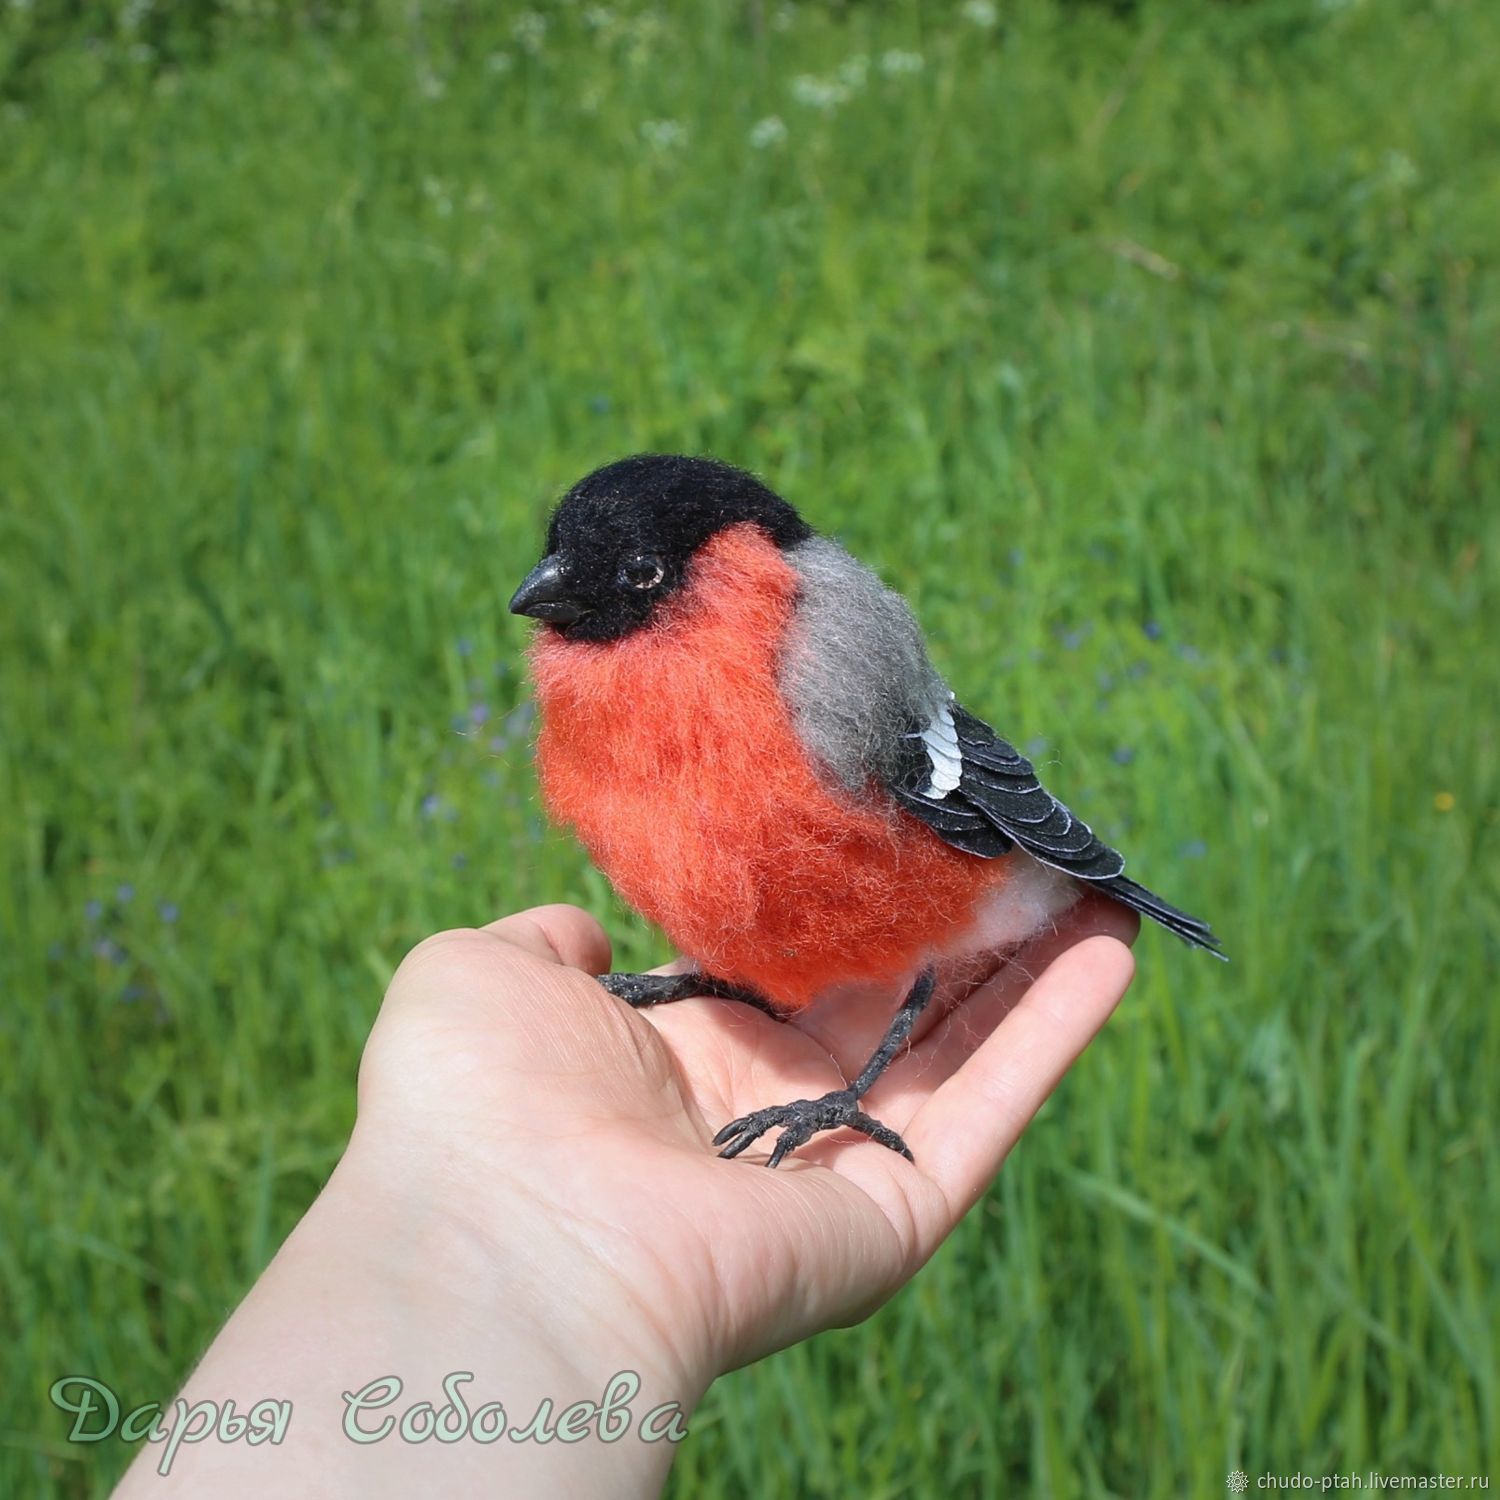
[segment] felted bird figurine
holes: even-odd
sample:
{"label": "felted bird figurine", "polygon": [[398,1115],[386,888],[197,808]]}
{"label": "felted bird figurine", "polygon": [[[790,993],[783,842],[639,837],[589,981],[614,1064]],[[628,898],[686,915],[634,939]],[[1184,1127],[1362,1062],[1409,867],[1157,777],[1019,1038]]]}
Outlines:
{"label": "felted bird figurine", "polygon": [[536,750],[541,789],[552,817],[574,831],[624,900],[662,928],[696,971],[677,975],[605,974],[600,983],[634,1007],[705,995],[743,1001],[784,1017],[846,981],[880,981],[907,993],[879,1049],[845,1090],[759,1110],[726,1126],[714,1140],[730,1158],[779,1126],[770,1166],[819,1132],[848,1126],[910,1157],[904,1141],[859,1106],[932,997],[936,963],[1011,950],[1047,925],[1091,887],[1222,958],[1211,928],[1124,875],[1125,861],[1043,787],[1026,757],[963,707],[928,659],[920,629],[904,599],[752,475],[715,459],[643,454],[608,464],[576,483],[551,514],[544,555],[513,595],[510,611],[541,620],[530,650],[540,721]]}

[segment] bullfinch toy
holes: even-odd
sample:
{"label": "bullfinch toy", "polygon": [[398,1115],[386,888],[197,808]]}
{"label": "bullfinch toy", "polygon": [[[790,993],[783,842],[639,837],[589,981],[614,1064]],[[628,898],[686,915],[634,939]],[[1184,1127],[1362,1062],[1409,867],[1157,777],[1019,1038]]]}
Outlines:
{"label": "bullfinch toy", "polygon": [[530,651],[540,718],[536,762],[550,814],[573,830],[624,899],[663,929],[697,971],[673,976],[609,974],[600,983],[634,1007],[705,994],[743,1001],[785,1017],[848,981],[878,981],[907,993],[882,1044],[849,1087],[816,1099],[770,1107],[730,1123],[714,1141],[735,1157],[768,1130],[781,1128],[770,1166],[820,1131],[848,1126],[910,1157],[901,1137],[860,1110],[860,1100],[902,1046],[933,992],[936,963],[1009,951],[1049,924],[1087,888],[1100,890],[1195,945],[1222,956],[1211,929],[1124,875],[1124,859],[1042,787],[1028,759],[962,707],[928,660],[920,629],[904,599],[751,475],[711,459],[641,454],[603,467],[574,485],[551,516],[544,556],[512,597],[510,611],[541,620]]}

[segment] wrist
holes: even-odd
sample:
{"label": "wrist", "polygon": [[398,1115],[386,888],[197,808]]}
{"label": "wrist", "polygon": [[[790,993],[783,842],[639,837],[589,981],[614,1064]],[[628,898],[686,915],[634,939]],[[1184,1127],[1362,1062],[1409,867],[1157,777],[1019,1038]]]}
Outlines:
{"label": "wrist", "polygon": [[565,1492],[638,1497],[658,1493],[697,1401],[713,1375],[704,1363],[689,1361],[620,1290],[524,1201],[491,1183],[486,1196],[507,1233],[455,1210],[441,1162],[415,1175],[404,1153],[376,1152],[370,1131],[359,1132],[329,1182],[167,1410],[222,1413],[267,1397],[286,1411],[285,1431],[270,1445],[206,1440],[204,1428],[186,1442],[146,1443],[119,1493],[260,1494],[318,1473],[328,1494],[462,1494],[501,1488],[517,1497]]}
{"label": "wrist", "polygon": [[[544,1195],[528,1177],[483,1173],[483,1190],[474,1186],[475,1173],[410,1141],[396,1148],[385,1129],[367,1121],[355,1134],[317,1206],[334,1242],[358,1245],[369,1278],[393,1321],[419,1333],[426,1366],[451,1365],[465,1351],[504,1350],[500,1363],[513,1379],[510,1392],[475,1393],[478,1400],[499,1399],[520,1423],[550,1399],[553,1412],[639,1383],[629,1407],[633,1420],[669,1404],[681,1411],[681,1426],[717,1374],[707,1331],[683,1315],[693,1310],[662,1276],[656,1254],[629,1229],[588,1211],[592,1200],[585,1182],[572,1183],[573,1207],[561,1209],[555,1181]],[[531,1391],[513,1385],[517,1372],[525,1372]]]}

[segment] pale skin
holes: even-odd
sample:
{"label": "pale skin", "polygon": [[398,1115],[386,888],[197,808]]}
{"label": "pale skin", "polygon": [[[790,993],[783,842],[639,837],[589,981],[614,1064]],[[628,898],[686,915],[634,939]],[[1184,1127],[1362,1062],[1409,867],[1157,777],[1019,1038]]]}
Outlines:
{"label": "pale skin", "polygon": [[[183,1442],[162,1478],[163,1443],[147,1443],[116,1493],[124,1498],[167,1493],[361,1495],[653,1496],[662,1489],[674,1444],[640,1440],[640,1419],[664,1403],[678,1403],[681,1428],[716,1375],[875,1310],[918,1271],[988,1185],[1034,1114],[1120,1001],[1132,977],[1136,918],[1111,902],[1088,897],[989,979],[945,984],[912,1043],[869,1094],[868,1109],[905,1136],[916,1163],[848,1132],[817,1138],[772,1172],[761,1167],[770,1139],[738,1161],[719,1161],[709,1143],[718,1127],[763,1105],[840,1088],[876,1045],[900,996],[842,995],[784,1024],[734,1002],[697,999],[634,1013],[589,977],[610,968],[604,931],[582,910],[554,905],[427,939],[394,976],[360,1064],[358,1124],[330,1181],[188,1379],[185,1402],[289,1400],[293,1414],[281,1443]],[[466,1370],[468,1408],[499,1400],[516,1430],[550,1397],[552,1421],[572,1402],[599,1401],[611,1376],[627,1369],[641,1378],[623,1439],[567,1442],[351,1440],[343,1395],[395,1374],[405,1387],[390,1406],[354,1413],[362,1432],[422,1401],[444,1406],[443,1377]]]}

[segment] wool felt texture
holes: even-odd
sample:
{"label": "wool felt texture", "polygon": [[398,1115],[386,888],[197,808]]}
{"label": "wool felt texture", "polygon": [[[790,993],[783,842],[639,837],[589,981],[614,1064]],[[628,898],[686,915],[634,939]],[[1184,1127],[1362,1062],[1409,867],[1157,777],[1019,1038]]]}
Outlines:
{"label": "wool felt texture", "polygon": [[850,1087],[758,1111],[724,1127],[714,1142],[735,1157],[769,1129],[782,1130],[768,1166],[820,1131],[847,1126],[910,1156],[903,1140],[858,1107],[933,994],[936,966],[1008,950],[1040,929],[1092,885],[1222,957],[1210,928],[1123,876],[1124,861],[1043,787],[1027,759],[966,710],[928,662],[920,629],[903,599],[751,476],[711,460],[637,455],[580,480],[552,516],[547,553],[512,598],[511,609],[549,622],[533,638],[532,663],[541,714],[537,756],[544,795],[556,819],[573,827],[622,896],[665,929],[700,972],[680,976],[608,975],[600,983],[631,1005],[655,1005],[701,992],[790,1012],[840,983],[915,979],[884,1040]]}
{"label": "wool felt texture", "polygon": [[1125,860],[1042,786],[1030,761],[960,704],[927,659],[920,629],[905,600],[833,541],[817,536],[788,547],[786,554],[803,584],[788,636],[781,680],[804,745],[852,791],[861,792],[874,778],[903,806],[955,847],[992,860],[1017,849],[1068,875],[1099,887],[1194,945],[1217,951],[1208,927],[1123,875]]}
{"label": "wool felt texture", "polygon": [[752,523],[778,546],[787,547],[814,535],[793,507],[749,474],[712,459],[640,454],[604,466],[579,481],[554,510],[547,533],[548,557],[561,563],[571,598],[589,611],[570,626],[569,635],[576,640],[613,641],[643,625],[659,605],[682,584],[694,554],[708,538],[729,524]]}
{"label": "wool felt texture", "polygon": [[580,639],[576,630],[540,629],[530,651],[540,714],[538,765],[544,798],[553,816],[574,831],[618,891],[708,972],[766,995],[785,1010],[798,1010],[827,988],[851,980],[898,981],[977,926],[982,905],[1011,878],[1013,861],[984,859],[954,847],[870,783],[857,795],[807,749],[782,683],[782,662],[804,583],[796,565],[759,524],[741,521],[710,536],[694,553],[678,588],[659,602],[645,625],[607,642]]}
{"label": "wool felt texture", "polygon": [[963,707],[927,659],[921,631],[904,599],[752,476],[713,460],[637,454],[585,476],[562,500],[548,525],[548,552],[512,600],[512,609],[554,622],[536,635],[532,654],[542,720],[537,752],[544,796],[557,820],[573,827],[622,896],[663,927],[704,973],[794,1010],[837,982],[910,978],[925,963],[1023,942],[1091,885],[1222,957],[1210,928],[1123,875],[1124,859],[1042,786],[1029,760]]}
{"label": "wool felt texture", "polygon": [[786,556],[798,575],[800,597],[786,634],[779,678],[804,745],[851,793],[863,794],[872,779],[887,784],[898,776],[918,743],[912,739],[950,696],[927,658],[920,629],[905,600],[834,541],[816,535],[787,549]]}

